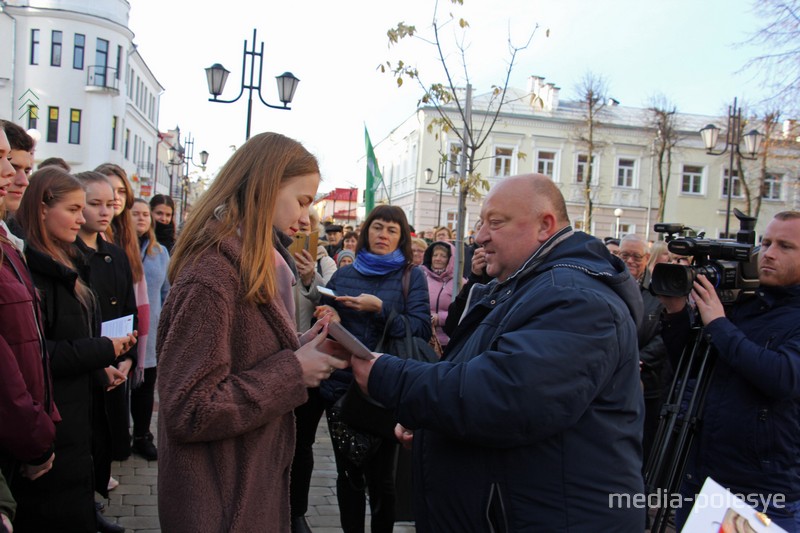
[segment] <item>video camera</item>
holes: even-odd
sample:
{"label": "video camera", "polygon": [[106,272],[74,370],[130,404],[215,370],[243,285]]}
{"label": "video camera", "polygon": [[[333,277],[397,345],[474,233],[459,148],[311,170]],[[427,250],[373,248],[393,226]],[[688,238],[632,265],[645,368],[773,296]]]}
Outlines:
{"label": "video camera", "polygon": [[691,229],[680,224],[666,223],[655,224],[654,231],[666,234],[665,238],[669,251],[679,255],[692,256],[694,261],[690,265],[660,263],[656,265],[653,272],[650,288],[654,294],[668,296],[685,296],[689,294],[698,275],[704,275],[714,286],[722,302],[727,303],[733,302],[741,291],[752,292],[758,287],[758,255],[755,251],[755,230],[756,218],[745,215],[739,209],[734,209],[734,214],[741,224],[735,240],[715,240],[703,239],[704,235],[676,237],[693,233]]}

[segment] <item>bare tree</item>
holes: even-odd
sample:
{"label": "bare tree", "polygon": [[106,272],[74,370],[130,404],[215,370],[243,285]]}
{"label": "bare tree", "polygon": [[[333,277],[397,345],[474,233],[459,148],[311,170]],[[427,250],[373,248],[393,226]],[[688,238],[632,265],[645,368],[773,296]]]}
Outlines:
{"label": "bare tree", "polygon": [[679,139],[677,119],[677,107],[666,96],[660,94],[651,98],[650,104],[648,108],[650,113],[649,124],[654,131],[653,146],[653,156],[658,178],[658,205],[656,221],[663,222],[666,198],[672,171],[673,153]]}
{"label": "bare tree", "polygon": [[595,155],[600,146],[597,136],[597,130],[599,125],[598,118],[599,113],[604,109],[607,100],[608,84],[604,77],[588,71],[577,84],[575,90],[583,108],[585,122],[579,136],[579,140],[583,142],[587,151],[585,164],[576,178],[583,183],[584,201],[584,231],[588,232],[591,230],[593,209],[592,190],[592,177],[596,169],[594,162]]}
{"label": "bare tree", "polygon": [[769,103],[793,114],[800,113],[800,0],[754,0],[755,11],[766,21],[764,26],[760,27],[746,43],[765,48],[769,51],[746,61],[744,68],[752,70],[760,74],[771,87],[773,95],[768,99]]}
{"label": "bare tree", "polygon": [[[509,34],[507,43],[508,49],[507,66],[502,80],[491,88],[491,95],[484,113],[480,113],[475,121],[471,112],[471,84],[468,66],[468,45],[466,37],[470,25],[466,20],[449,13],[443,18],[439,19],[439,0],[435,0],[429,34],[421,35],[415,26],[402,22],[387,32],[390,46],[397,45],[402,39],[415,38],[431,46],[441,67],[441,74],[431,77],[446,81],[427,84],[416,67],[402,60],[384,62],[378,67],[381,72],[389,72],[395,77],[399,88],[407,80],[417,83],[424,93],[417,104],[433,106],[439,116],[428,125],[428,131],[437,135],[442,131],[457,136],[461,144],[461,170],[456,183],[448,179],[448,186],[459,190],[457,235],[456,240],[461,244],[464,239],[464,224],[467,196],[480,197],[488,188],[488,182],[474,171],[478,152],[488,140],[504,106],[507,102],[509,81],[519,53],[530,46],[538,26],[534,27],[525,41],[519,44],[514,44]],[[454,26],[458,61],[448,62],[450,56],[445,51],[445,44],[442,38],[443,29]],[[461,247],[457,246],[455,271],[460,273],[463,269]],[[463,5],[463,0],[447,0],[451,5]],[[439,154],[444,158],[451,158],[453,154]],[[460,276],[456,277],[460,289]]]}

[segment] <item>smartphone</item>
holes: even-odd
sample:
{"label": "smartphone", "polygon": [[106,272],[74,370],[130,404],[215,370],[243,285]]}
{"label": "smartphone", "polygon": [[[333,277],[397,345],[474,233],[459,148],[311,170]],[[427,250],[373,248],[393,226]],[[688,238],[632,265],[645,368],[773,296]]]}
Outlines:
{"label": "smartphone", "polygon": [[332,290],[326,287],[322,286],[317,286],[317,289],[321,295],[327,296],[331,298],[335,298],[337,297],[336,293]]}
{"label": "smartphone", "polygon": [[310,233],[298,233],[293,236],[293,240],[288,250],[293,257],[295,253],[298,253],[302,250],[307,250],[315,258],[318,244],[318,230]]}
{"label": "smartphone", "polygon": [[370,350],[338,322],[330,322],[328,325],[328,333],[354,356],[368,361],[374,359],[374,356]]}

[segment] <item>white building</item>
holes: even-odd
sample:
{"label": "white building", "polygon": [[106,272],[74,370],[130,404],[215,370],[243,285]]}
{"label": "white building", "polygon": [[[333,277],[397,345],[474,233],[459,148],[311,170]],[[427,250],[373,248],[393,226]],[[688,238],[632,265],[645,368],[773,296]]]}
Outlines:
{"label": "white building", "polygon": [[40,136],[34,157],[37,163],[49,157],[60,157],[66,160],[75,172],[89,170],[105,162],[117,163],[126,170],[137,194],[168,191],[167,176],[157,175],[159,102],[163,89],[138,52],[128,25],[130,4],[125,0],[0,0],[0,117],[38,131]]}
{"label": "white building", "polygon": [[[588,170],[588,155],[585,141],[585,114],[579,102],[560,100],[558,87],[533,75],[526,90],[512,89],[490,136],[476,157],[475,169],[491,186],[509,175],[536,172],[550,175],[565,196],[572,225],[583,230],[585,178]],[[614,211],[620,208],[619,233],[636,233],[651,240],[658,238],[652,231],[658,207],[658,179],[653,147],[656,134],[647,109],[625,106],[611,100],[598,115],[591,172],[592,224],[587,230],[598,237],[615,236],[617,220]],[[445,176],[461,169],[451,160],[441,168],[442,155],[460,151],[460,142],[453,132],[429,131],[428,126],[439,116],[435,108],[425,105],[374,147],[384,180],[375,193],[375,202],[388,201],[405,209],[411,224],[419,231],[443,224],[455,229],[457,222],[457,195],[442,181],[426,183],[425,168]],[[707,155],[698,130],[710,122],[724,129],[724,117],[679,114],[677,118],[678,142],[673,152],[669,184],[666,193],[664,221],[682,223],[715,239],[724,234],[727,205],[728,156]],[[769,176],[761,193],[761,214],[756,228],[760,233],[776,211],[800,208],[800,145],[792,128],[772,136],[773,146],[767,169]],[[473,98],[473,125],[487,124],[487,106],[492,97],[488,94]],[[745,211],[745,189],[735,170],[733,174],[732,206]],[[752,196],[758,195],[751,178],[760,172],[760,161],[744,161],[744,174]],[[480,212],[480,200],[469,200],[464,224],[465,232],[473,227]],[[730,233],[739,229],[737,221],[731,216]],[[453,121],[460,129],[461,119],[453,110]],[[757,121],[746,129],[761,127]]]}

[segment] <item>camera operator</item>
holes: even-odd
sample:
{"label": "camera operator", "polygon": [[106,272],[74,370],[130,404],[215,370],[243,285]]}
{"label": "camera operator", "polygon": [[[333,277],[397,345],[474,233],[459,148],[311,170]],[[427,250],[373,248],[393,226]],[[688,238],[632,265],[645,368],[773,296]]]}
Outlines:
{"label": "camera operator", "polygon": [[[680,492],[686,498],[697,494],[706,477],[710,477],[734,493],[747,496],[748,503],[759,505],[775,523],[789,532],[800,532],[800,211],[789,211],[776,214],[765,230],[758,259],[759,286],[755,294],[724,308],[711,282],[699,275],[691,294],[704,327],[702,334],[714,349],[715,363],[694,445],[690,452]],[[684,297],[660,297],[667,312],[664,318],[662,334],[674,364],[687,341],[690,325],[690,313]],[[677,510],[676,522],[679,531],[688,517],[690,502],[684,498],[684,505]]]}

